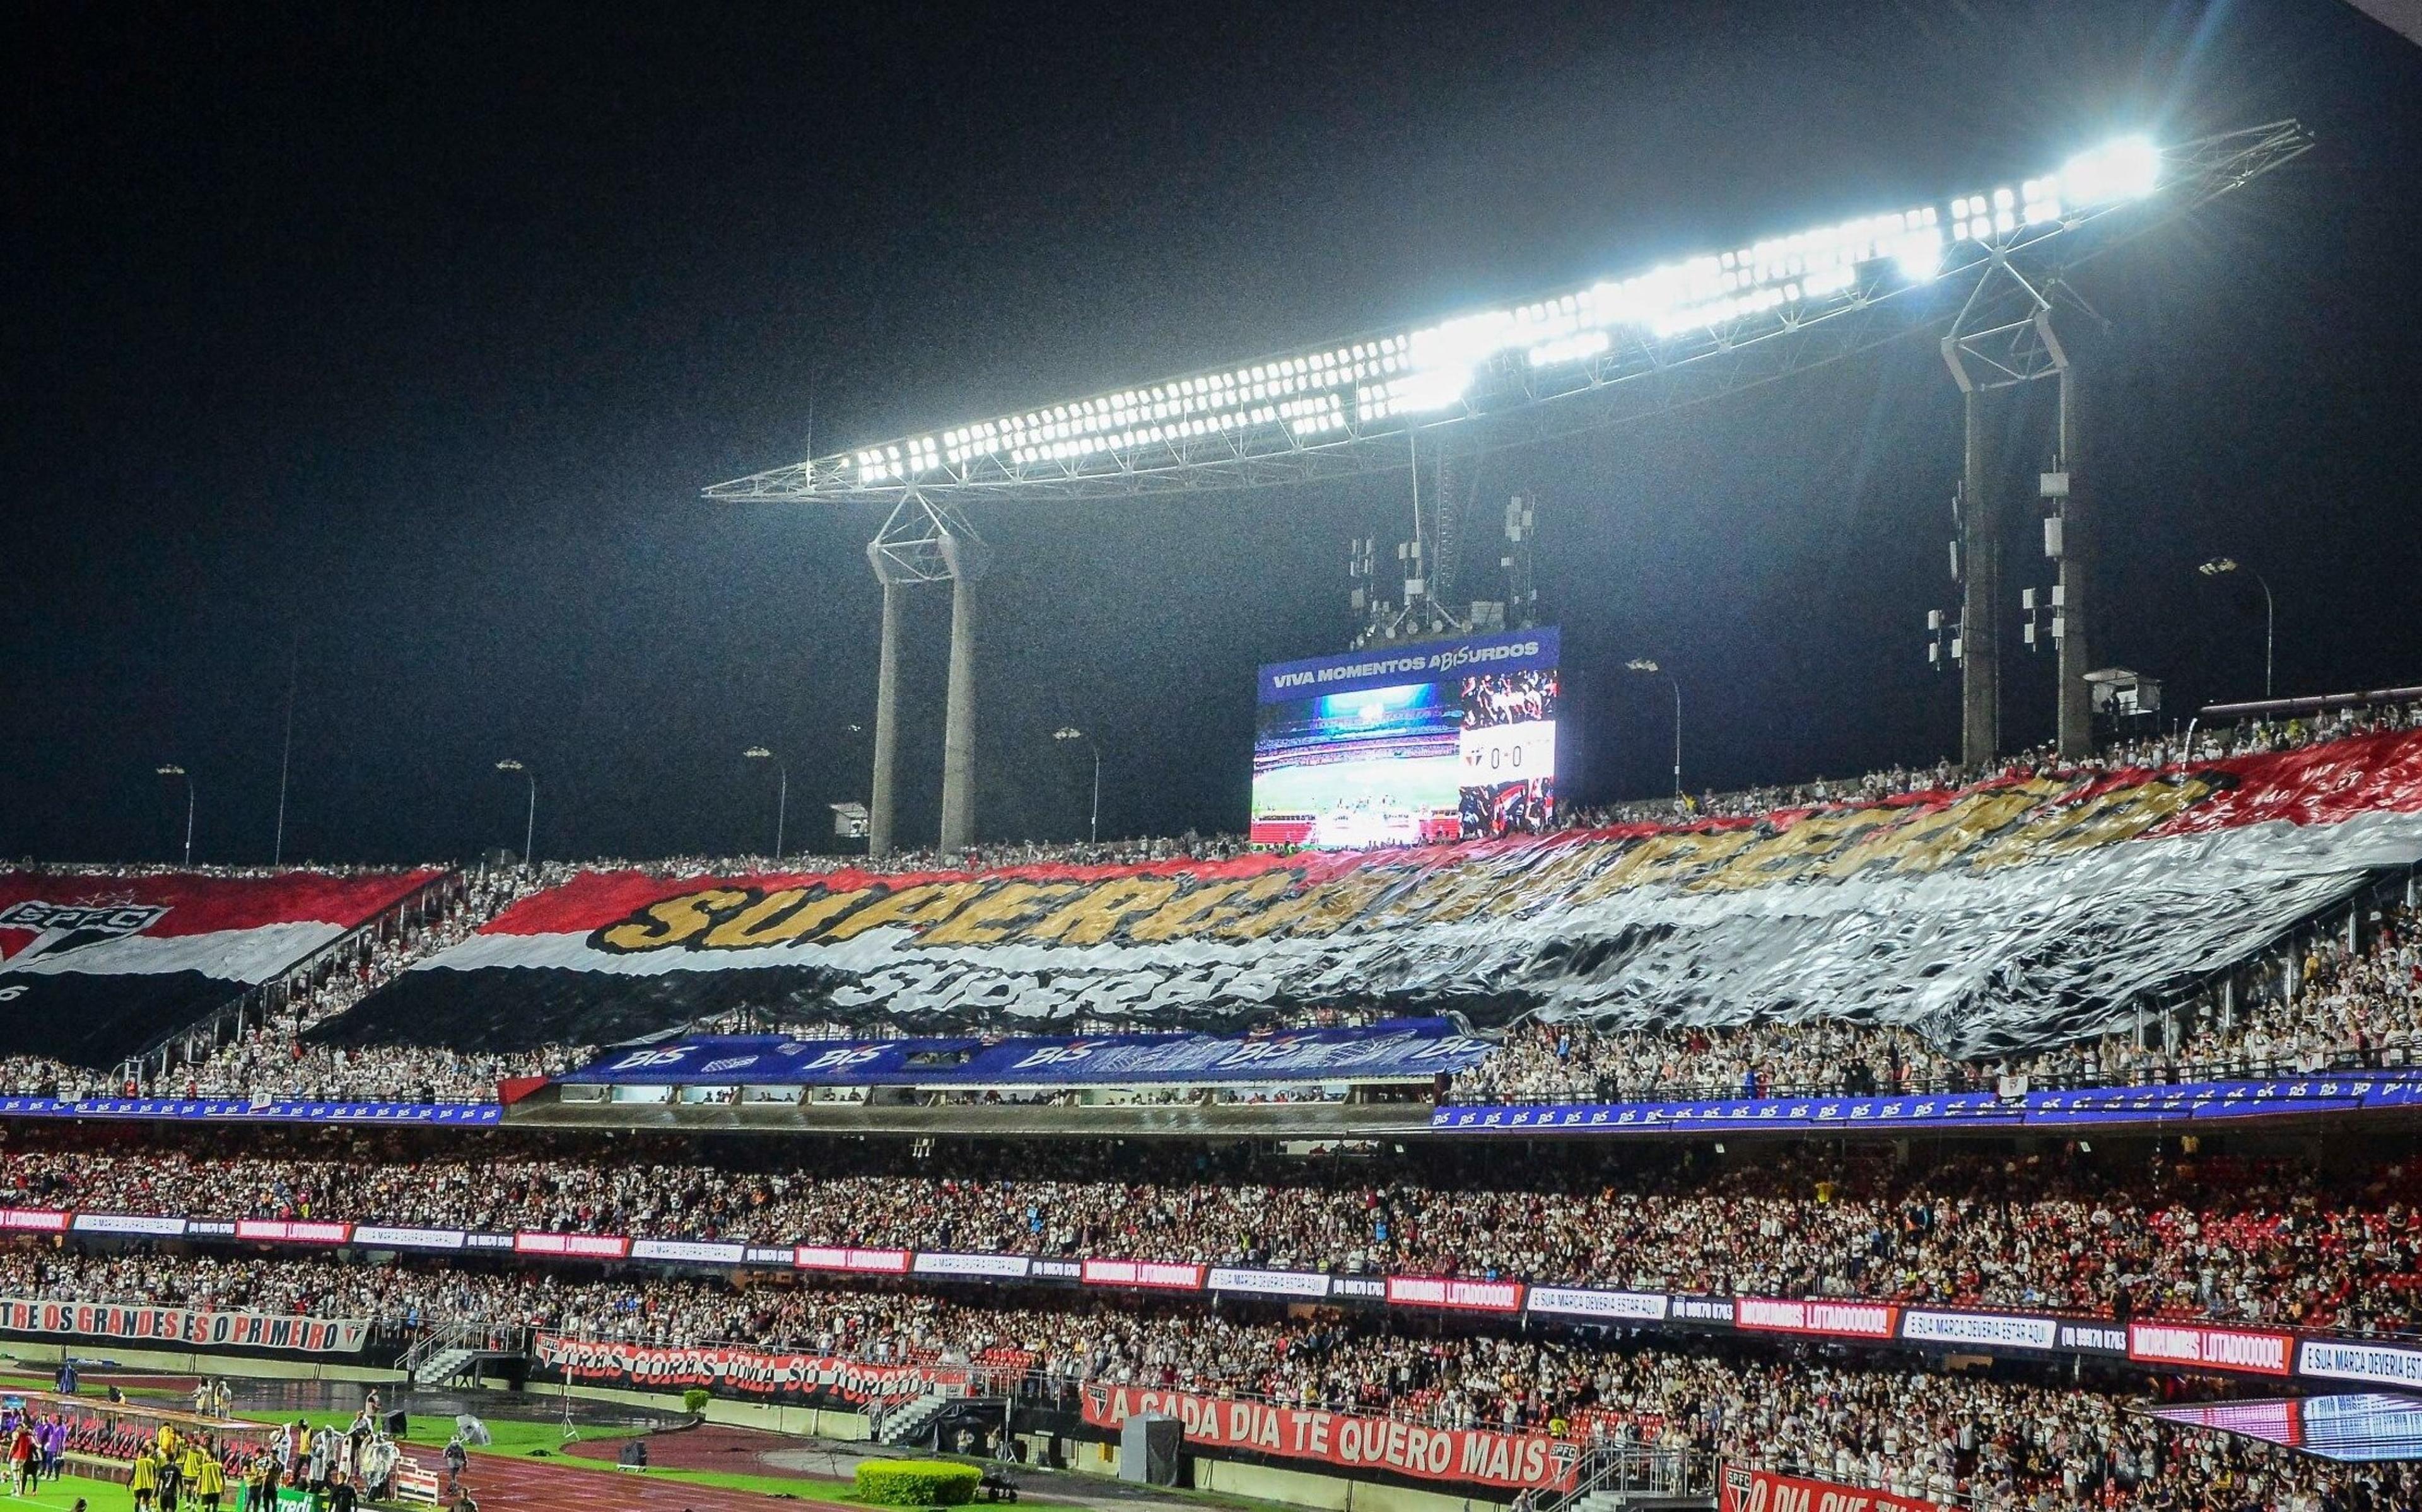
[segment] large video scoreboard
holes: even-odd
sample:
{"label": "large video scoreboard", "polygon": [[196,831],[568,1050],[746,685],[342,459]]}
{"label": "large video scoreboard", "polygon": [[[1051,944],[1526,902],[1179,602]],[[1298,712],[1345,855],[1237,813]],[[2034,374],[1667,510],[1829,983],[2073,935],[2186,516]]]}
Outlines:
{"label": "large video scoreboard", "polygon": [[1557,631],[1551,627],[1385,647],[1352,654],[1261,667],[1250,829],[1254,844],[1341,848],[1430,843],[1537,830],[1553,819],[1559,679]]}

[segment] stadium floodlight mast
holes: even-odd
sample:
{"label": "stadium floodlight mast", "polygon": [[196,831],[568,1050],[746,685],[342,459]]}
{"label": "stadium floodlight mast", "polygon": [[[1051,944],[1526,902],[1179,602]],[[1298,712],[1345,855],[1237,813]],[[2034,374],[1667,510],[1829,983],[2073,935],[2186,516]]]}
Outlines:
{"label": "stadium floodlight mast", "polygon": [[1099,745],[1085,732],[1074,726],[1063,726],[1052,732],[1054,740],[1061,742],[1082,740],[1092,753],[1093,768],[1092,800],[1089,817],[1089,843],[1098,845],[1098,821],[1102,756]]}
{"label": "stadium floodlight mast", "polygon": [[180,779],[183,782],[187,801],[183,837],[182,865],[187,867],[192,865],[195,816],[195,787],[189,772],[181,764],[165,763],[155,768],[157,775]]}
{"label": "stadium floodlight mast", "polygon": [[534,845],[535,775],[520,759],[508,757],[495,762],[495,770],[501,772],[524,774],[527,783],[527,792],[525,848],[522,859],[525,869],[534,869],[534,859],[531,853]]}
{"label": "stadium floodlight mast", "polygon": [[1682,780],[1682,702],[1678,678],[1663,671],[1658,662],[1645,658],[1634,658],[1624,663],[1627,670],[1642,675],[1664,677],[1672,686],[1674,701],[1674,752],[1673,773],[1675,794],[1678,799],[1685,794]]}
{"label": "stadium floodlight mast", "polygon": [[[2163,148],[2132,134],[2079,154],[2044,176],[1688,257],[1554,295],[1045,406],[821,457],[704,489],[710,499],[822,501],[983,498],[1121,497],[1182,489],[1233,489],[1405,467],[1404,431],[1475,420],[1664,373],[1946,285],[1957,294],[1999,264],[2051,261],[2054,244],[2096,227],[2122,234],[2194,208],[2306,150],[2311,137],[2298,122],[2285,121]],[[1804,351],[1787,368],[1811,366]]]}
{"label": "stadium floodlight mast", "polygon": [[778,771],[778,814],[776,841],[772,859],[778,864],[783,852],[787,801],[787,764],[767,747],[757,745],[747,749],[741,754],[746,760],[774,760]]}
{"label": "stadium floodlight mast", "polygon": [[[710,500],[884,504],[889,510],[867,554],[885,593],[870,816],[870,854],[889,854],[892,838],[900,588],[948,578],[954,588],[940,841],[948,853],[972,837],[973,595],[989,552],[960,508],[966,501],[1035,502],[1256,488],[1378,473],[1446,464],[1449,443],[1478,453],[1668,413],[1840,360],[1917,331],[1951,327],[1943,354],[1971,402],[1971,473],[1977,471],[1982,391],[2057,373],[2070,389],[2046,319],[2068,269],[2271,172],[2311,148],[2311,133],[2286,120],[2168,145],[2123,135],[2038,176],[1687,257],[1529,302],[1484,309],[857,447],[706,487]],[[1975,632],[1963,669],[1963,753],[1973,764],[1998,745],[1998,660],[1994,637]],[[2084,728],[2084,589],[2066,559],[2061,569],[2075,647],[2062,665],[2063,738]],[[1414,542],[1423,562],[1441,564],[1440,513],[1416,505]],[[1999,591],[1990,553],[1971,597]],[[1989,625],[1998,603],[1967,622]]]}
{"label": "stadium floodlight mast", "polygon": [[2224,556],[2207,560],[2198,566],[2197,570],[2202,576],[2214,577],[2244,570],[2261,586],[2266,610],[2264,698],[2273,697],[2273,659],[2275,622],[2275,607],[2272,589],[2265,577],[2257,571],[2243,568],[2232,558]]}

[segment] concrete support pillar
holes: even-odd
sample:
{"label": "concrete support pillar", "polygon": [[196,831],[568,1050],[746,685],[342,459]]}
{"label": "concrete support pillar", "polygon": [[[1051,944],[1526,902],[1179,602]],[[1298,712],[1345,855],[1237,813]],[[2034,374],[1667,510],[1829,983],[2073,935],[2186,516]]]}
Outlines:
{"label": "concrete support pillar", "polygon": [[869,855],[880,859],[892,853],[895,834],[895,795],[898,734],[898,663],[902,616],[902,584],[887,580],[882,583],[882,612],[869,812]]}
{"label": "concrete support pillar", "polygon": [[975,645],[972,577],[953,566],[952,628],[946,703],[940,848],[945,854],[962,854],[973,841],[974,725],[975,717],[973,666]]}
{"label": "concrete support pillar", "polygon": [[2061,368],[2058,379],[2060,467],[2068,474],[2068,495],[2060,504],[2062,544],[2057,581],[2061,588],[2063,634],[2058,647],[2057,747],[2062,757],[2080,760],[2093,755],[2090,690],[2084,677],[2092,667],[2089,572],[2092,565],[2093,522],[2084,489],[2078,368],[2072,360]]}
{"label": "concrete support pillar", "polygon": [[1964,396],[1965,448],[1961,538],[1963,589],[1960,631],[1962,643],[1962,764],[1974,772],[1990,767],[1999,755],[1999,652],[2001,539],[1997,448],[1990,422],[1998,410],[1989,390],[1970,389]]}

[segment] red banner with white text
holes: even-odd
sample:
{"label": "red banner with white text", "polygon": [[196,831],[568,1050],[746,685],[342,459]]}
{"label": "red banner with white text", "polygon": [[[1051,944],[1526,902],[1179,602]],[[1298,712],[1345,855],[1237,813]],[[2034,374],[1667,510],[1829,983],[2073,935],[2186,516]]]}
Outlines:
{"label": "red banner with white text", "polygon": [[1577,1446],[1547,1435],[1433,1427],[1394,1420],[1120,1386],[1088,1386],[1083,1393],[1082,1417],[1091,1426],[1116,1429],[1133,1415],[1162,1414],[1179,1419],[1187,1444],[1319,1461],[1343,1469],[1385,1471],[1415,1478],[1511,1489],[1540,1488],[1571,1490],[1576,1477]]}
{"label": "red banner with white text", "polygon": [[1947,1512],[1939,1504],[1875,1489],[1741,1467],[1726,1466],[1720,1493],[1720,1512]]}

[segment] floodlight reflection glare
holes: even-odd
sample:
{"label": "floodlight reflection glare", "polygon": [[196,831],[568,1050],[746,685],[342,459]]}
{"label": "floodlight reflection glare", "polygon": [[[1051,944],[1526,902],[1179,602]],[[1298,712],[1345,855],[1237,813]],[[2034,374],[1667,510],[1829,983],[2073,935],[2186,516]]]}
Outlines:
{"label": "floodlight reflection glare", "polygon": [[1533,369],[1583,364],[1611,349],[1617,330],[1661,341],[1696,330],[1714,330],[1839,296],[1861,297],[1861,268],[1884,262],[1911,284],[1940,276],[1953,245],[1969,242],[2000,246],[2027,231],[2155,192],[2161,186],[2162,154],[2147,137],[2131,134],[2072,156],[2057,173],[1949,199],[1946,218],[1940,202],[1757,242],[1744,248],[1675,261],[1537,303],[1461,316],[1406,333],[1050,407],[857,452],[849,458],[860,485],[913,480],[928,472],[992,460],[1009,465],[1064,462],[1278,426],[1300,442],[1391,418],[1438,414],[1464,402],[1483,370],[1517,354]]}

